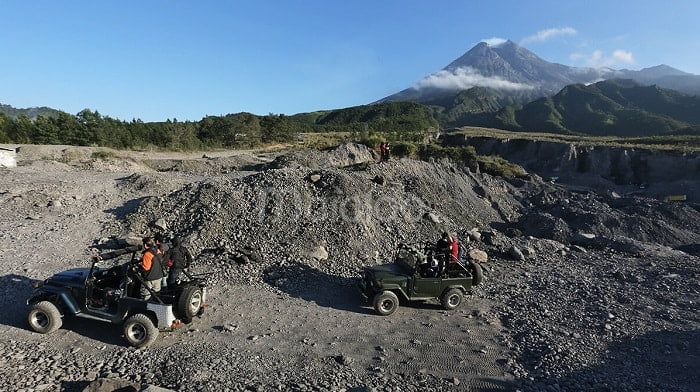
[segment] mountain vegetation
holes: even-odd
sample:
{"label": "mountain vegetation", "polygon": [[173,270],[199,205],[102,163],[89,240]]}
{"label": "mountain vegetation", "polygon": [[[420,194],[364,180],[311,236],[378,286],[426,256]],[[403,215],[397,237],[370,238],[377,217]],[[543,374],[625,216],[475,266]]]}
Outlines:
{"label": "mountain vegetation", "polygon": [[429,107],[433,115],[443,128],[457,127],[462,125],[481,126],[488,126],[492,124],[493,113],[497,112],[507,106],[521,106],[531,101],[535,98],[530,92],[526,91],[518,93],[506,93],[495,89],[483,87],[474,87],[469,89],[447,94],[437,95],[430,99],[425,100],[423,104]]}
{"label": "mountain vegetation", "polygon": [[516,131],[532,131],[600,136],[696,135],[700,135],[700,97],[683,94],[676,91],[653,86],[643,86],[631,80],[610,80],[588,85],[577,84],[568,86],[552,97],[540,98],[521,107],[504,107],[494,115],[492,127]]}
{"label": "mountain vegetation", "polygon": [[50,117],[56,117],[61,111],[47,107],[36,107],[21,109],[15,108],[9,105],[4,104],[0,104],[0,113],[4,114],[9,117],[15,119],[23,115],[33,120],[39,116]]}

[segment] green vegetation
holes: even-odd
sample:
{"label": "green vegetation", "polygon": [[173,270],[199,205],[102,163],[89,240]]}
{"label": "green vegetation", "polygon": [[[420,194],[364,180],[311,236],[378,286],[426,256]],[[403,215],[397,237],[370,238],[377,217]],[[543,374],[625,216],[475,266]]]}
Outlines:
{"label": "green vegetation", "polygon": [[431,158],[436,159],[448,158],[458,163],[474,168],[478,167],[480,171],[486,173],[497,176],[508,177],[516,177],[525,175],[525,170],[520,166],[509,162],[501,157],[495,156],[486,156],[478,155],[473,146],[457,147],[450,147],[433,144],[425,144],[420,146],[419,153],[421,159],[426,160]]}
{"label": "green vegetation", "polygon": [[117,155],[111,152],[100,150],[92,153],[91,156],[92,159],[97,159],[106,160],[110,158],[114,158],[118,156]]}
{"label": "green vegetation", "polygon": [[642,86],[630,80],[609,80],[586,86],[581,84],[567,86],[554,96],[538,99],[527,104],[520,108],[506,107],[495,113],[490,126],[515,131],[535,131],[564,134],[635,137],[661,135],[700,135],[700,97],[686,95],[673,90],[663,89],[656,86]]}
{"label": "green vegetation", "polygon": [[197,122],[171,120],[148,123],[135,119],[129,122],[102,116],[99,112],[86,109],[75,115],[59,112],[54,116],[39,115],[34,120],[21,113],[16,119],[0,112],[0,143],[37,144],[64,144],[82,146],[97,146],[121,149],[152,150],[190,150],[220,148],[247,148],[255,146],[295,142],[299,134],[320,133],[338,133],[339,137],[328,137],[326,141],[317,140],[315,147],[322,148],[331,144],[333,140],[344,139],[350,133],[353,140],[365,138],[372,139],[379,131],[392,141],[423,141],[439,129],[438,123],[432,116],[429,109],[419,104],[403,102],[392,102],[374,105],[367,105],[336,110],[297,114],[293,116],[271,114],[260,116],[249,113],[228,114],[223,116],[208,116]]}

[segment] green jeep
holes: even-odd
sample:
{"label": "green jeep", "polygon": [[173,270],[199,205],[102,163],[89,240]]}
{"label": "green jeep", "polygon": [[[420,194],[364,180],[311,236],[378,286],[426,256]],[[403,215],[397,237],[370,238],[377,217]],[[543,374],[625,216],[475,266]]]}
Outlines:
{"label": "green jeep", "polygon": [[386,316],[394,313],[399,306],[399,299],[410,301],[425,301],[438,298],[445,310],[452,310],[460,306],[464,295],[481,282],[483,275],[480,265],[471,261],[446,263],[439,253],[427,246],[421,251],[416,247],[400,244],[393,263],[364,268],[359,286],[361,293],[366,300],[372,299],[373,306],[378,314]]}

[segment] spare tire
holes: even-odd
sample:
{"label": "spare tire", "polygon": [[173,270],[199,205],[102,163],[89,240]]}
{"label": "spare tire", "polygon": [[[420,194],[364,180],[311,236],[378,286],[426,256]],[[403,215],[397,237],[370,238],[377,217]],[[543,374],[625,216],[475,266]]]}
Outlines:
{"label": "spare tire", "polygon": [[469,270],[472,276],[472,286],[476,286],[480,284],[482,282],[483,278],[483,272],[481,267],[478,263],[471,261],[469,263]]}
{"label": "spare tire", "polygon": [[203,303],[203,292],[200,287],[192,285],[186,285],[178,299],[176,310],[177,314],[184,322],[189,323],[195,315],[197,315]]}

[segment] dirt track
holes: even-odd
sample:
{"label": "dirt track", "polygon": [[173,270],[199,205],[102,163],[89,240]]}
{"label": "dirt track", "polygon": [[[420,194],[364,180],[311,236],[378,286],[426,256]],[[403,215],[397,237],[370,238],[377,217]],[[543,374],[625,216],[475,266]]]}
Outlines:
{"label": "dirt track", "polygon": [[[240,265],[202,253],[199,267],[217,272],[207,313],[188,327],[162,334],[153,346],[141,351],[126,347],[119,328],[84,320],[67,321],[62,329],[46,337],[27,330],[25,301],[30,293],[29,282],[74,266],[86,266],[88,249],[101,239],[143,229],[151,211],[141,203],[149,196],[164,196],[188,183],[193,186],[225,176],[224,184],[263,171],[275,155],[246,152],[183,157],[168,155],[144,164],[140,155],[131,159],[90,160],[89,149],[26,147],[16,168],[0,170],[0,302],[4,311],[0,316],[0,390],[80,390],[100,375],[179,390],[471,390],[612,390],[692,390],[698,382],[698,257],[662,246],[635,245],[642,257],[591,247],[587,253],[559,249],[545,240],[529,239],[538,256],[516,264],[505,252],[509,243],[487,247],[492,259],[486,266],[487,278],[459,310],[447,313],[434,304],[402,306],[392,317],[379,317],[361,302],[352,271],[372,259],[358,259],[353,255],[371,251],[359,243],[344,249],[330,237],[321,238],[337,260],[353,260],[351,264],[322,266],[326,259],[291,264],[279,262],[284,251],[257,265]],[[519,208],[508,196],[494,201],[495,190],[507,188],[486,178],[479,180],[489,193],[494,210],[480,212],[479,219],[515,214]],[[390,180],[407,171],[420,178],[423,166],[408,162],[394,162],[381,171]],[[206,233],[238,229],[225,225],[223,229],[200,228],[193,242],[197,251],[211,247]],[[430,236],[431,226],[421,222],[416,232]],[[302,257],[308,243],[288,247]],[[685,230],[685,239],[699,235],[694,225]],[[311,168],[330,178],[336,173],[322,167]],[[235,234],[237,242],[248,244],[248,233]],[[438,165],[434,177],[451,176]],[[390,256],[389,245],[380,250],[380,259]],[[269,280],[271,270],[285,279]],[[409,182],[419,193],[422,183]],[[298,156],[293,160],[313,167]],[[638,362],[614,361],[626,357]],[[180,198],[170,195],[163,203]],[[373,231],[371,220],[363,225]],[[319,161],[314,155],[303,159]]]}

